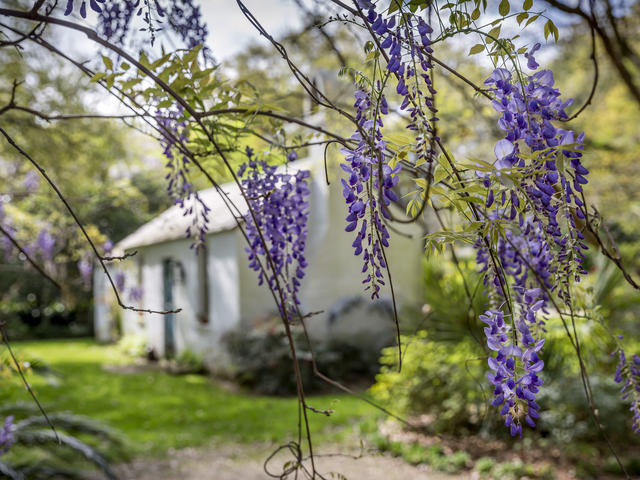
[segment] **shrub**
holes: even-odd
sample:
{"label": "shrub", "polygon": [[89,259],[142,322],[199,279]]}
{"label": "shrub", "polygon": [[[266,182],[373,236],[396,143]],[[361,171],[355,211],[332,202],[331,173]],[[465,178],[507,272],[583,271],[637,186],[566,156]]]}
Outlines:
{"label": "shrub", "polygon": [[371,392],[379,401],[397,411],[407,415],[429,414],[432,418],[429,428],[437,432],[445,431],[462,433],[464,431],[477,430],[483,419],[486,408],[482,387],[485,377],[486,361],[475,345],[468,341],[461,342],[452,347],[449,343],[436,342],[429,339],[426,332],[420,331],[415,337],[403,337],[404,357],[402,372],[398,372],[398,351],[393,346],[383,350],[381,359],[382,369],[376,378],[377,382],[371,388]]}
{"label": "shrub", "polygon": [[[279,395],[296,394],[296,383],[288,341],[283,328],[279,326],[268,328],[257,328],[250,331],[238,330],[227,334],[225,341],[233,363],[233,377],[239,383],[261,393]],[[335,380],[348,383],[363,382],[372,383],[379,368],[378,358],[381,352],[361,347],[335,339],[312,346],[318,368],[322,373]],[[323,381],[314,375],[311,360],[311,355],[302,331],[292,329],[304,385],[306,391],[326,391],[331,388]]]}
{"label": "shrub", "polygon": [[170,369],[172,373],[183,374],[201,374],[207,372],[204,362],[203,357],[190,349],[184,349],[171,363]]}
{"label": "shrub", "polygon": [[124,336],[118,341],[117,345],[118,349],[125,354],[132,357],[139,358],[143,357],[147,354],[148,348],[148,343],[145,335],[141,334],[129,334]]}

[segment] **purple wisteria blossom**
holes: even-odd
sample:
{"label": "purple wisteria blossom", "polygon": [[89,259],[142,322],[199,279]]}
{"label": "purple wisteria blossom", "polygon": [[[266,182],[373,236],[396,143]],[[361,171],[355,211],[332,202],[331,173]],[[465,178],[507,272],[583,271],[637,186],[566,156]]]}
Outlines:
{"label": "purple wisteria blossom", "polygon": [[77,266],[80,273],[83,281],[86,287],[89,288],[91,284],[91,276],[93,272],[93,265],[87,258],[83,258],[78,261]]}
{"label": "purple wisteria blossom", "polygon": [[544,301],[539,299],[540,289],[531,289],[524,292],[522,310],[516,322],[516,329],[513,328],[513,322],[505,321],[503,312],[496,310],[489,310],[479,317],[488,326],[484,328],[488,347],[497,353],[496,357],[490,356],[488,360],[489,366],[493,373],[488,373],[489,380],[495,387],[492,405],[499,407],[501,415],[505,417],[505,424],[509,429],[512,436],[522,435],[522,420],[531,427],[535,427],[535,419],[539,418],[539,406],[536,402],[536,395],[543,382],[537,375],[545,365],[538,355],[544,344],[544,339],[536,340],[534,333],[537,327],[536,312],[542,308]]}
{"label": "purple wisteria blossom", "polygon": [[629,410],[632,412],[632,428],[635,434],[640,434],[640,356],[633,355],[631,361],[628,362],[623,348],[618,348],[618,356],[619,360],[617,365],[615,377],[615,382],[623,385],[621,391],[623,400],[630,400],[631,405]]}
{"label": "purple wisteria blossom", "polygon": [[190,162],[186,155],[180,150],[180,146],[188,140],[186,129],[186,122],[183,117],[183,108],[178,106],[175,110],[157,111],[156,120],[163,133],[161,142],[164,154],[167,159],[166,167],[168,171],[165,177],[168,182],[167,189],[169,194],[183,211],[183,215],[192,217],[192,221],[185,233],[187,238],[193,238],[192,248],[200,248],[205,243],[205,236],[208,231],[210,209],[195,190],[188,179]]}
{"label": "purple wisteria blossom", "polygon": [[110,240],[106,240],[102,246],[103,250],[106,255],[109,255],[112,251],[114,247],[114,245],[112,241]]}
{"label": "purple wisteria blossom", "polygon": [[143,299],[144,291],[142,286],[134,286],[130,288],[129,293],[129,300],[132,302],[136,303],[140,303]]}
{"label": "purple wisteria blossom", "polygon": [[125,287],[126,281],[126,276],[124,272],[118,271],[114,276],[114,282],[116,287],[118,291],[123,291]]}
{"label": "purple wisteria blossom", "polygon": [[38,188],[40,181],[39,174],[32,170],[29,170],[25,175],[23,181],[23,187],[30,193],[34,192]]}
{"label": "purple wisteria blossom", "polygon": [[[385,150],[386,144],[382,135],[383,124],[369,93],[359,89],[355,95],[356,119],[361,128],[350,137],[359,144],[353,149],[341,149],[346,161],[341,166],[348,176],[347,180],[342,178],[343,192],[349,213],[346,218],[347,223],[346,232],[358,231],[352,245],[356,256],[363,255],[364,264],[361,272],[367,275],[363,282],[366,286],[365,290],[371,290],[371,298],[379,298],[380,285],[385,285],[383,270],[387,268],[383,249],[389,246],[389,234],[382,218],[390,218],[388,206],[399,199],[392,188],[398,183],[399,165],[393,168],[389,165]],[[382,93],[380,99],[381,105],[387,104]],[[380,113],[384,113],[384,109],[380,108]]]}
{"label": "purple wisteria blossom", "polygon": [[[480,273],[485,273],[484,282],[495,290],[500,301],[504,301],[506,296],[502,291],[501,279],[511,280],[516,302],[521,303],[525,290],[543,285],[544,289],[540,294],[545,303],[543,311],[549,299],[546,291],[552,291],[556,288],[551,279],[554,270],[553,257],[543,231],[538,224],[530,219],[526,219],[513,230],[506,230],[503,237],[499,237],[495,246],[495,253],[502,268],[501,276],[496,275],[491,263],[489,254],[481,241],[476,242],[476,258]],[[515,216],[513,206],[509,217],[512,221]],[[517,203],[517,198],[514,194],[513,201]],[[496,217],[494,211],[492,216]]]}
{"label": "purple wisteria blossom", "polygon": [[[396,92],[402,96],[401,110],[406,110],[412,119],[406,128],[414,132],[416,136],[416,155],[418,163],[432,160],[435,155],[431,145],[435,135],[434,123],[439,120],[436,116],[437,110],[434,105],[435,90],[430,75],[432,68],[431,57],[432,51],[430,35],[434,30],[420,17],[391,15],[387,17],[383,14],[377,12],[374,3],[367,1],[360,1],[359,6],[367,11],[366,17],[370,28],[378,38],[378,45],[388,54],[389,60],[386,66],[387,71],[396,79]],[[380,109],[386,114],[387,107],[385,99]]]}
{"label": "purple wisteria blossom", "polygon": [[[89,0],[89,4],[92,10],[96,12],[101,12],[103,7],[99,4],[104,4],[106,0]],[[75,6],[77,3],[73,0],[67,0],[65,9],[64,14],[66,16],[70,15],[74,10]],[[79,12],[82,18],[86,18],[87,14],[87,0],[82,0],[79,8]]]}
{"label": "purple wisteria blossom", "polygon": [[[502,232],[489,253],[486,241],[481,238],[476,243],[477,259],[481,272],[485,273],[485,284],[492,289],[494,304],[509,307],[509,320],[501,310],[490,310],[479,318],[489,326],[485,328],[489,348],[499,353],[488,360],[491,369],[490,380],[495,387],[493,405],[499,406],[512,435],[521,435],[523,422],[533,427],[538,416],[538,404],[534,400],[542,381],[537,375],[545,366],[538,356],[544,342],[544,320],[539,312],[545,313],[552,291],[569,304],[570,298],[565,286],[585,273],[582,264],[586,247],[583,234],[577,229],[574,216],[582,218],[580,194],[588,173],[581,163],[584,136],[555,126],[553,122],[569,118],[565,111],[572,101],[562,101],[558,90],[554,88],[553,73],[548,70],[541,70],[522,80],[513,80],[511,72],[498,67],[484,83],[494,93],[493,108],[502,115],[497,124],[507,135],[494,146],[496,176],[512,172],[519,173],[519,184],[508,188],[509,182],[491,183],[491,176],[478,172],[487,191],[485,221],[502,225]],[[540,67],[533,56],[541,45],[536,44],[525,54],[530,70]]]}
{"label": "purple wisteria blossom", "polygon": [[0,429],[0,456],[7,452],[14,442],[15,441],[13,433],[13,419],[14,417],[10,415],[6,417],[3,425]]}
{"label": "purple wisteria blossom", "polygon": [[[525,84],[513,81],[511,73],[507,69],[499,68],[484,83],[496,94],[493,103],[494,109],[502,114],[498,124],[501,129],[506,132],[506,137],[498,142],[495,149],[496,159],[495,165],[499,169],[517,169],[523,177],[520,187],[530,200],[526,209],[553,245],[554,256],[559,266],[558,273],[568,279],[571,275],[577,281],[581,275],[586,273],[582,267],[586,246],[583,235],[576,227],[574,216],[584,218],[580,196],[588,171],[581,163],[584,133],[576,135],[573,131],[555,127],[553,121],[569,118],[564,110],[573,100],[562,101],[558,90],[552,87],[554,83],[552,71],[542,70],[527,78]],[[502,194],[500,206],[513,199],[513,194],[509,197]],[[562,216],[566,222],[567,227],[564,232],[560,224]],[[489,180],[485,180],[485,184],[490,190]],[[534,47],[529,58],[533,58]]]}
{"label": "purple wisteria blossom", "polygon": [[54,251],[55,245],[55,239],[53,235],[51,235],[47,229],[42,229],[38,235],[37,240],[37,247],[43,259],[49,262],[53,260]]}
{"label": "purple wisteria blossom", "polygon": [[[152,43],[154,42],[156,33],[164,29],[167,23],[172,32],[176,33],[188,48],[205,44],[208,33],[207,25],[203,20],[199,5],[192,0],[110,0],[97,11],[94,7],[93,0],[91,5],[99,14],[98,30],[106,39],[122,44],[130,31],[137,30],[132,28],[136,18],[141,19],[145,26],[139,29],[150,33]],[[68,0],[66,15],[72,13],[74,6],[74,0]],[[103,4],[105,0],[96,0]],[[82,15],[82,5],[80,11]]]}
{"label": "purple wisteria blossom", "polygon": [[[307,225],[309,214],[308,197],[310,193],[307,182],[310,175],[309,170],[299,170],[294,173],[282,171],[264,161],[255,158],[252,149],[247,147],[248,161],[239,168],[238,176],[243,178],[241,184],[247,196],[248,203],[254,215],[250,212],[245,216],[246,224],[246,232],[250,245],[245,249],[248,254],[250,268],[258,272],[258,280],[260,285],[265,281],[276,294],[279,303],[282,294],[285,305],[280,305],[281,312],[296,312],[300,304],[298,293],[307,263],[304,252],[308,233]],[[281,287],[280,293],[277,286]]]}

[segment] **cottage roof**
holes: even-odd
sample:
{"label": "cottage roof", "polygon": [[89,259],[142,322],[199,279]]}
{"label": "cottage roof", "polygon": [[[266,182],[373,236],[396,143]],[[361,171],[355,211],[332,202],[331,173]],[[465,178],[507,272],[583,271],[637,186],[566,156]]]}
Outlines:
{"label": "cottage roof", "polygon": [[[184,215],[184,210],[177,204],[168,209],[158,216],[143,225],[119,242],[116,246],[119,250],[126,251],[132,249],[185,238],[187,229],[192,223],[193,219],[192,215]],[[198,192],[199,197],[211,210],[209,216],[208,233],[213,234],[234,229],[237,225],[236,220],[225,204],[221,194],[213,187]],[[236,212],[243,216],[249,211],[237,184],[232,182],[219,186],[228,199],[237,208]],[[289,163],[286,167],[290,172],[294,173],[302,169],[311,169],[318,159],[306,158]],[[283,170],[286,166],[282,166],[277,170]]]}

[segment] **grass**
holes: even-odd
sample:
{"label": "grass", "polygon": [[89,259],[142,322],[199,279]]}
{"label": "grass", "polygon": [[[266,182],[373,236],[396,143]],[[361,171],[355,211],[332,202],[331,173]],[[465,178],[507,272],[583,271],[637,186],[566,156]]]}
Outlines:
{"label": "grass", "polygon": [[[131,361],[113,346],[100,345],[90,340],[49,340],[33,342],[16,342],[13,347],[23,360],[41,360],[57,373],[56,381],[32,374],[29,380],[40,401],[49,411],[66,411],[89,416],[123,432],[131,442],[133,454],[160,455],[172,448],[203,445],[215,441],[245,443],[263,442],[284,443],[297,437],[298,408],[296,399],[259,396],[241,392],[230,392],[210,378],[196,375],[176,376],[157,370],[132,373],[113,373],[104,369],[104,365],[123,365]],[[330,417],[311,413],[311,427],[316,441],[335,441],[343,438],[363,419],[378,415],[376,409],[353,397],[342,395],[312,396],[308,401],[314,408],[336,410]],[[4,381],[0,385],[0,397],[3,403],[31,400],[20,383]]]}

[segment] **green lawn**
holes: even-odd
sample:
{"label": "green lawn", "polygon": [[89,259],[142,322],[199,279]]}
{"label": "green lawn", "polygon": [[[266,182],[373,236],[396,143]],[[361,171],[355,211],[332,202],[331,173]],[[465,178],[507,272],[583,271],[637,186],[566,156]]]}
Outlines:
{"label": "green lawn", "polygon": [[[296,398],[278,398],[231,392],[223,388],[213,380],[203,376],[193,375],[176,376],[160,371],[151,371],[135,373],[112,373],[104,369],[104,365],[123,365],[130,361],[113,346],[100,345],[90,340],[57,340],[33,342],[17,342],[12,346],[24,360],[41,359],[57,373],[58,382],[52,382],[33,374],[29,379],[40,401],[49,411],[68,411],[100,420],[124,433],[131,442],[133,453],[159,455],[171,448],[202,445],[212,441],[255,442],[286,442],[296,436],[298,411]],[[312,430],[317,441],[334,440],[343,437],[358,422],[378,415],[377,411],[362,401],[345,395],[313,396],[309,402],[314,408],[335,410],[331,417],[311,413]],[[30,400],[24,388],[15,382],[8,382],[4,379],[0,385],[0,396],[2,403]]]}

